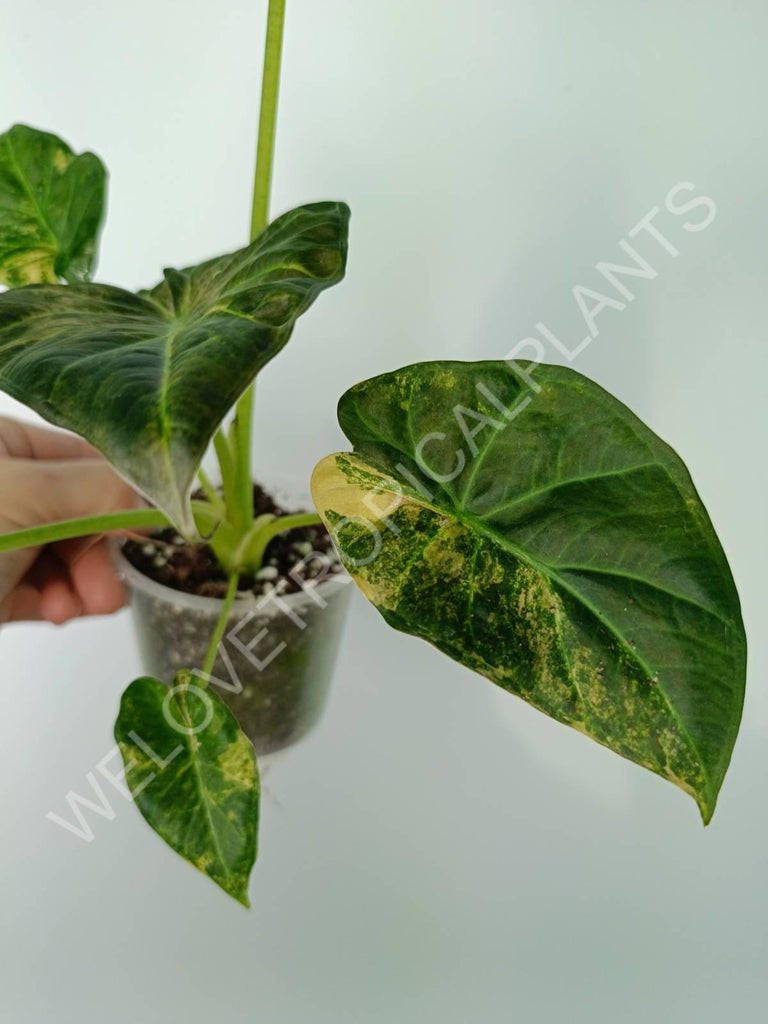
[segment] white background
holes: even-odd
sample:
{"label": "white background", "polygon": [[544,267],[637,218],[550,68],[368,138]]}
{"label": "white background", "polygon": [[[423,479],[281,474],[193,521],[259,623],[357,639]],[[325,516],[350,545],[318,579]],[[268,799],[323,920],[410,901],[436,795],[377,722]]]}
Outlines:
{"label": "white background", "polygon": [[[344,198],[354,210],[346,284],[322,297],[279,359],[259,378],[258,475],[304,482],[316,460],[344,443],[335,421],[336,398],[357,380],[422,358],[501,358],[541,320],[570,347],[586,334],[571,289],[599,286],[594,263],[621,259],[618,241],[655,205],[659,227],[680,252],[674,259],[645,233],[634,240],[659,277],[636,283],[634,303],[599,316],[599,334],[574,365],[623,399],[684,456],[715,521],[740,589],[752,647],[744,724],[713,824],[703,831],[694,804],[675,788],[549,720],[417,641],[388,630],[362,598],[354,607],[328,713],[313,736],[274,764],[266,777],[260,854],[248,914],[172,854],[117,795],[115,820],[94,819],[95,841],[88,845],[45,820],[109,750],[119,693],[139,668],[128,615],[66,627],[23,626],[2,630],[0,696],[1,859],[0,1020],[13,1024],[257,1020],[278,1024],[553,1021],[697,1022],[761,1020],[766,1002],[768,710],[765,649],[766,149],[764,118],[768,13],[763,0],[624,0],[515,0],[289,1],[273,212],[319,198]],[[134,0],[126,4],[27,0],[7,6],[0,36],[0,128],[21,121],[60,133],[76,150],[95,149],[111,170],[110,207],[98,279],[134,288],[154,283],[165,265],[187,265],[245,244],[247,233],[265,3]],[[716,202],[716,220],[697,234],[664,209],[665,195],[683,180]]]}

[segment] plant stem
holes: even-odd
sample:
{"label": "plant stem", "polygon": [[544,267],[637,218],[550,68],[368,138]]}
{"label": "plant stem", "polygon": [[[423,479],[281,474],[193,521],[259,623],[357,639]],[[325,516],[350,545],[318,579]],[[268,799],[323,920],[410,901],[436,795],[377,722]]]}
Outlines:
{"label": "plant stem", "polygon": [[237,592],[239,581],[239,573],[235,572],[229,576],[227,591],[206,656],[202,671],[204,676],[209,676],[215,663],[219,645],[223,638],[224,633]]}
{"label": "plant stem", "polygon": [[266,524],[271,522],[276,518],[273,514],[265,513],[254,518],[250,529],[240,540],[234,556],[236,566],[241,567],[246,567],[246,556],[251,544]]}
{"label": "plant stem", "polygon": [[[60,521],[0,535],[0,553],[26,548],[39,547],[59,541],[123,530],[168,526],[170,522],[167,516],[159,510],[150,508],[120,511],[96,516]],[[196,521],[200,527],[213,531],[220,521],[214,508],[203,502],[195,501],[192,505]]]}
{"label": "plant stem", "polygon": [[253,414],[255,385],[251,384],[238,403],[235,424],[235,448],[234,457],[237,488],[237,500],[241,530],[245,534],[253,517],[253,490],[251,464],[252,460],[252,444]]}
{"label": "plant stem", "polygon": [[245,529],[247,525],[241,521],[241,510],[237,495],[238,491],[236,477],[236,468],[233,458],[232,449],[227,438],[222,430],[218,429],[214,436],[214,445],[222,478],[222,485],[225,505],[227,510],[227,517],[233,526]]}
{"label": "plant stem", "polygon": [[[252,242],[267,226],[274,151],[274,143],[285,6],[285,0],[269,0],[265,48],[250,237]],[[253,496],[251,471],[254,389],[251,384],[237,403],[235,422],[229,442],[221,431],[217,431],[214,442],[221,469],[225,504],[229,523],[245,537],[253,518]],[[237,591],[240,574],[236,571],[230,575],[227,593],[206,656],[203,670],[204,676],[211,673]]]}
{"label": "plant stem", "polygon": [[266,549],[273,538],[289,530],[318,524],[322,521],[316,513],[300,513],[300,514],[278,517],[266,522],[250,535],[241,559],[242,565],[255,572],[261,567]]}
{"label": "plant stem", "polygon": [[258,137],[251,222],[251,241],[267,226],[273,164],[275,132],[285,9],[285,0],[269,0],[262,83]]}
{"label": "plant stem", "polygon": [[[269,0],[264,56],[256,161],[251,217],[250,238],[252,242],[267,226],[274,155],[274,146],[285,9],[285,0]],[[254,389],[252,384],[237,403],[236,424],[237,449],[235,459],[242,530],[245,530],[253,515],[251,474]]]}
{"label": "plant stem", "polygon": [[157,509],[141,509],[118,512],[90,517],[66,520],[0,535],[0,553],[23,548],[36,547],[59,541],[117,530],[164,526],[168,525],[169,521],[166,515]]}
{"label": "plant stem", "polygon": [[222,518],[217,508],[205,501],[197,500],[192,500],[191,503],[192,510],[198,530],[205,538],[217,530],[222,521]]}
{"label": "plant stem", "polygon": [[204,470],[201,465],[198,471],[198,479],[207,499],[223,519],[226,514],[226,506],[220,495]]}

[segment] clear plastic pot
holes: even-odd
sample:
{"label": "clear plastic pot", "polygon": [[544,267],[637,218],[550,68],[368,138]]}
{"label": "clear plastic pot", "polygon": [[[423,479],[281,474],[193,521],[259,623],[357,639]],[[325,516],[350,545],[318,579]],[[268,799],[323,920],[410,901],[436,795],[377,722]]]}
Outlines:
{"label": "clear plastic pot", "polygon": [[[349,577],[337,574],[293,595],[237,596],[211,676],[210,684],[230,707],[259,754],[268,754],[296,742],[315,725],[324,710],[348,607],[351,588]],[[201,670],[223,601],[184,593],[155,582],[136,569],[116,547],[115,558],[119,572],[130,593],[134,622],[145,672],[170,684],[179,669]]]}

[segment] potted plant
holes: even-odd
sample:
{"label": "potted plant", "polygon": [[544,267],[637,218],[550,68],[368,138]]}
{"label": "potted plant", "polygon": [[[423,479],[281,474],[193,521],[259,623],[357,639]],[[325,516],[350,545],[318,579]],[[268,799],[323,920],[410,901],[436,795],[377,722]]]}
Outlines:
{"label": "potted plant", "polygon": [[[365,381],[342,395],[338,419],[353,449],[322,460],[311,481],[316,511],[286,514],[251,484],[252,380],[287,343],[296,320],[323,290],[344,277],[349,210],[340,202],[313,203],[267,221],[284,3],[270,0],[250,246],[194,267],[165,271],[162,283],[137,293],[90,281],[103,209],[106,172],[93,154],[76,155],[56,136],[17,125],[0,138],[0,273],[10,289],[0,296],[0,387],[51,421],[87,438],[148,499],[151,507],[35,528],[0,537],[0,552],[96,533],[156,529],[124,549],[120,565],[131,587],[148,675],[133,681],[123,694],[115,732],[125,763],[125,778],[145,819],[173,848],[246,906],[248,876],[256,856],[259,790],[256,754],[292,741],[316,720],[331,671],[347,594],[342,565],[391,626],[422,637],[462,664],[690,793],[709,822],[736,738],[743,700],[746,645],[737,595],[725,556],[690,477],[677,455],[621,403],[573,369],[512,361],[420,363]],[[220,487],[199,470],[210,443],[219,459]],[[203,578],[206,592],[184,593],[192,579]],[[332,555],[321,521],[336,546]]]}

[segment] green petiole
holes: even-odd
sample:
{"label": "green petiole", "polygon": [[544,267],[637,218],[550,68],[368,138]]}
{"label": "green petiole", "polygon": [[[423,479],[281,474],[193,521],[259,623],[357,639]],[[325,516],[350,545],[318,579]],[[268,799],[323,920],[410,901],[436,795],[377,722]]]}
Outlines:
{"label": "green petiole", "polygon": [[239,574],[235,572],[229,576],[227,591],[206,656],[202,671],[204,677],[210,676],[215,662],[219,645],[222,640],[233,604],[237,593],[239,581]]}
{"label": "green petiole", "polygon": [[[0,553],[26,548],[42,546],[60,541],[115,531],[162,527],[170,525],[168,517],[157,509],[147,508],[121,511],[96,516],[65,520],[0,535]],[[213,532],[220,521],[213,507],[204,502],[192,502],[197,526],[205,533]]]}
{"label": "green petiole", "polygon": [[261,567],[266,549],[271,541],[280,534],[292,529],[320,524],[321,518],[315,513],[301,513],[299,514],[277,517],[271,517],[266,521],[267,517],[260,517],[255,522],[255,528],[247,535],[241,554],[240,561],[243,567],[255,572]]}

